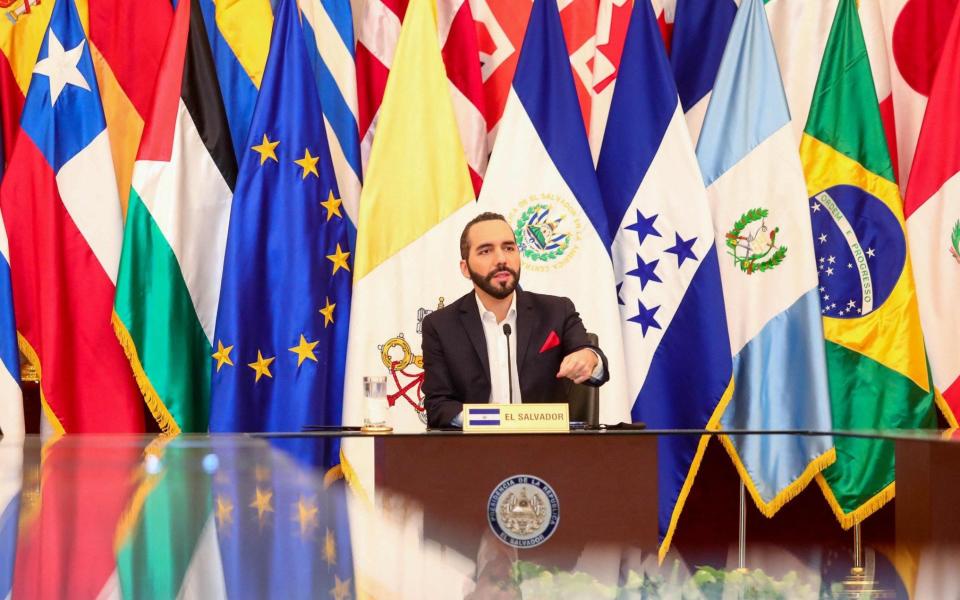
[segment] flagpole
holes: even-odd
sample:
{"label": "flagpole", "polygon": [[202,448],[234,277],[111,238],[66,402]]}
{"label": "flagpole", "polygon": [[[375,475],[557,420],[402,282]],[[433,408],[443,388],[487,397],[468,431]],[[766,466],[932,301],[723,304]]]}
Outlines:
{"label": "flagpole", "polygon": [[742,479],[740,480],[739,515],[738,550],[738,572],[746,572],[747,570],[745,563],[746,527],[746,494],[745,485]]}
{"label": "flagpole", "polygon": [[861,527],[861,523],[854,524],[854,565],[851,570],[851,574],[857,576],[862,576],[864,572],[862,561],[862,550]]}

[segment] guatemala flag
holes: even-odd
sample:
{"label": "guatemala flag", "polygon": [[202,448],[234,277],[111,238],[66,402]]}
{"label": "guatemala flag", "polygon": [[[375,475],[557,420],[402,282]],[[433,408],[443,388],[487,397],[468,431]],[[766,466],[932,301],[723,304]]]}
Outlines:
{"label": "guatemala flag", "polygon": [[[610,232],[582,119],[556,1],[535,0],[514,79],[478,204],[480,209],[502,213],[513,227],[522,258],[520,284],[527,290],[570,297],[579,311],[587,331],[596,333],[609,362],[610,381],[601,388],[600,423],[616,423],[628,419],[630,404],[626,395],[626,381],[614,278],[609,256]],[[518,340],[518,364],[522,364],[524,351],[535,351],[544,340]]]}
{"label": "guatemala flag", "polygon": [[[240,167],[230,219],[215,338],[212,373],[211,431],[299,431],[308,425],[337,425],[341,424],[344,370],[351,297],[351,252],[347,240],[347,222],[333,172],[319,98],[295,1],[283,0],[279,7],[263,82]],[[300,457],[329,467],[339,462],[338,450],[332,444],[321,458],[318,445],[305,440]]]}
{"label": "guatemala flag", "polygon": [[[731,362],[717,253],[707,197],[652,7],[646,2],[635,3],[598,166],[598,173],[613,240],[611,249],[618,286],[627,369],[627,382],[633,417],[656,429],[715,429],[731,384]],[[661,560],[669,548],[678,519],[710,436],[661,436],[659,443],[659,528],[661,539]]]}
{"label": "guatemala flag", "polygon": [[[722,419],[722,429],[829,431],[832,427],[816,266],[803,172],[762,0],[744,0],[738,11],[720,67],[697,148],[697,155],[712,207],[733,360],[735,391]],[[836,460],[831,436],[722,436],[746,486],[763,515],[771,516],[806,486],[818,472]],[[822,269],[847,269],[846,265],[823,264]]]}

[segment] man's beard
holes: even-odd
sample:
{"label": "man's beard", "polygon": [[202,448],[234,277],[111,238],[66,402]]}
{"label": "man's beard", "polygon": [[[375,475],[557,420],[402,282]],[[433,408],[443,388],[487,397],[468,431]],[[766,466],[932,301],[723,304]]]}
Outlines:
{"label": "man's beard", "polygon": [[[471,279],[475,285],[491,296],[497,299],[505,299],[513,293],[519,281],[519,269],[515,271],[505,265],[499,265],[491,271],[488,275],[484,276],[472,269],[468,261],[467,268]],[[492,279],[498,274],[503,272],[508,272],[512,275],[512,279],[508,282],[495,284]]]}

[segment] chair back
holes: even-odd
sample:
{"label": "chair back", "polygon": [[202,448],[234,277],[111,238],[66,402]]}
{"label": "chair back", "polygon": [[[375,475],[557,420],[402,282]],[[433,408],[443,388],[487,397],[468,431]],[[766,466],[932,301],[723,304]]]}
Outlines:
{"label": "chair back", "polygon": [[[569,407],[570,420],[584,422],[588,428],[595,429],[599,428],[599,388],[582,384],[572,384],[567,399]],[[589,342],[599,348],[598,335],[588,332]]]}

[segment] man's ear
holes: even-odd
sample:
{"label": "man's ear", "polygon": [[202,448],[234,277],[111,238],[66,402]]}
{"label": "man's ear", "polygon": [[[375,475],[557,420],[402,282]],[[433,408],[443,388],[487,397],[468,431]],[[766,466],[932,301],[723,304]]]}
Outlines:
{"label": "man's ear", "polygon": [[462,274],[465,278],[470,279],[470,276],[466,260],[462,259],[460,262],[460,269]]}

